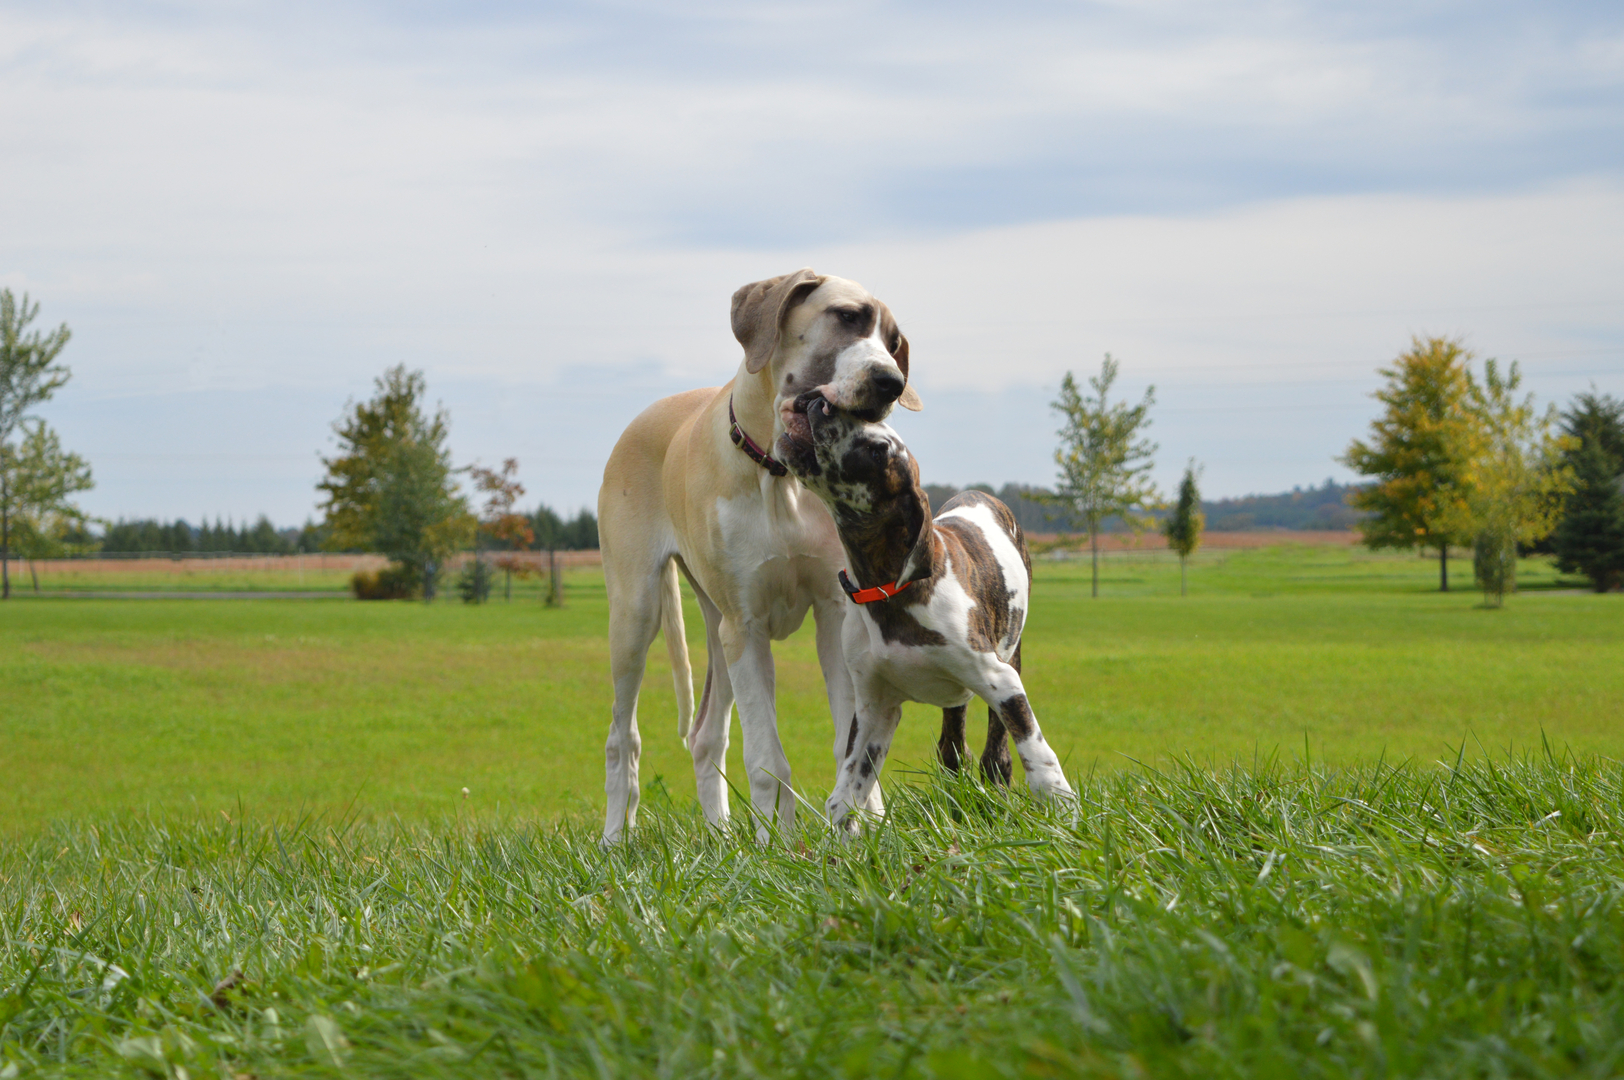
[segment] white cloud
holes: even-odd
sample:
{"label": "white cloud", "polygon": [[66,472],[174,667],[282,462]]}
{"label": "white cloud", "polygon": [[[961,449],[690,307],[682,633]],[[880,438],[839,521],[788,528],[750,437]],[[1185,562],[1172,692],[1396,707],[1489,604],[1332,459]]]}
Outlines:
{"label": "white cloud", "polygon": [[[74,328],[75,385],[52,415],[102,467],[104,512],[304,514],[312,501],[311,453],[338,407],[390,362],[423,366],[456,412],[458,453],[547,464],[546,497],[568,506],[590,501],[600,457],[644,394],[727,378],[737,351],[727,331],[726,299],[740,283],[808,263],[864,281],[896,309],[915,344],[921,387],[941,407],[913,421],[942,479],[1044,479],[1047,386],[1110,350],[1124,359],[1126,378],[1159,383],[1165,461],[1204,457],[1212,491],[1241,491],[1316,479],[1360,423],[1372,370],[1416,332],[1467,333],[1484,352],[1523,357],[1547,396],[1614,375],[1621,335],[1624,142],[1618,12],[1565,4],[1498,14],[1467,5],[1160,4],[978,8],[861,5],[617,6],[402,11],[346,6],[0,6],[0,99],[28,104],[0,112],[0,206],[15,208],[0,231],[0,284],[26,289]],[[932,427],[934,416],[961,426],[992,393],[1012,433],[980,442]],[[220,438],[278,466],[249,484],[219,462]],[[186,479],[126,457],[131,443],[194,464]],[[1269,423],[1229,424],[1245,408],[1268,408]]]}

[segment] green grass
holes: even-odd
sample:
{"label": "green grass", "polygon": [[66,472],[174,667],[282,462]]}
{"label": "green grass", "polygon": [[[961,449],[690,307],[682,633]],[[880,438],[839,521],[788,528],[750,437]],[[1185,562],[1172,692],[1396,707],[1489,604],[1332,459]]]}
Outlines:
{"label": "green grass", "polygon": [[58,826],[0,854],[0,1076],[801,1077],[1263,1077],[1616,1076],[1624,1062],[1624,778],[1617,764],[1539,756],[1438,767],[1325,769],[1260,761],[1243,768],[1116,772],[1085,779],[1076,811],[1055,811],[944,779],[896,791],[889,821],[848,847],[818,835],[804,846],[711,835],[689,808],[654,806],[633,842],[603,853],[590,822],[535,827],[476,816],[423,824],[97,817]]}
{"label": "green grass", "polygon": [[[572,571],[568,606],[249,601],[21,601],[0,607],[0,1060],[0,1080],[27,1075],[268,1078],[285,1076],[1248,1077],[1615,1076],[1624,1069],[1624,735],[1624,599],[1569,589],[1537,561],[1503,610],[1483,610],[1475,593],[1435,594],[1435,563],[1330,547],[1205,555],[1181,600],[1175,563],[1138,554],[1106,560],[1103,599],[1090,600],[1086,562],[1041,562],[1025,650],[1029,693],[1081,796],[1075,808],[1051,808],[927,768],[936,714],[911,708],[885,776],[890,816],[850,846],[832,840],[805,814],[803,833],[758,846],[737,795],[733,831],[713,834],[697,817],[661,646],[656,646],[643,700],[644,820],[631,842],[605,853],[596,846],[608,693],[602,577]],[[807,630],[778,646],[780,722],[799,785],[817,800],[830,779],[831,730]]]}
{"label": "green grass", "polygon": [[[279,601],[16,601],[0,608],[0,772],[19,781],[0,785],[0,835],[26,833],[53,819],[105,811],[216,814],[242,806],[255,816],[323,812],[412,818],[449,812],[470,788],[469,809],[543,819],[601,806],[602,752],[609,708],[604,590],[596,571],[570,572],[568,608],[550,611],[531,599],[485,605]],[[1207,558],[1191,570],[1192,596],[1178,598],[1176,564],[1140,556],[1107,559],[1104,597],[1089,600],[1086,562],[1040,562],[1025,649],[1027,688],[1045,732],[1074,773],[1184,755],[1220,762],[1281,749],[1343,764],[1375,758],[1430,760],[1463,743],[1469,750],[1537,746],[1542,734],[1573,751],[1624,757],[1618,702],[1624,699],[1624,597],[1537,590],[1510,597],[1504,610],[1483,610],[1475,592],[1433,593],[1434,563],[1336,548],[1284,548]],[[780,727],[799,786],[814,794],[831,783],[833,735],[808,625],[777,648]],[[680,800],[693,796],[692,767],[675,731],[675,707],[663,645],[655,643],[641,709],[644,783],[660,781]],[[909,707],[892,760],[916,765],[930,758],[939,717],[929,708]],[[690,604],[687,622],[697,670],[702,672],[701,620]],[[1524,581],[1554,581],[1538,563],[1525,566]]]}

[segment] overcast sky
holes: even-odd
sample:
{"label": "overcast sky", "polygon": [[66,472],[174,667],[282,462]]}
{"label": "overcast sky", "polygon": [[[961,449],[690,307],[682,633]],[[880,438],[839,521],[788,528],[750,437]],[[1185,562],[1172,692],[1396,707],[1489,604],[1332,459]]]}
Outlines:
{"label": "overcast sky", "polygon": [[1377,369],[1419,334],[1462,335],[1480,355],[1519,360],[1540,400],[1560,403],[1587,386],[1624,394],[1624,4],[1399,3],[611,4],[77,3],[0,3],[0,282],[42,302],[41,324],[70,324],[73,383],[41,412],[94,465],[99,486],[83,502],[98,516],[270,516],[283,525],[311,516],[332,422],[391,363],[419,366],[450,413],[458,463],[517,457],[531,496],[567,510],[594,503],[603,461],[624,423],[659,395],[729,379],[740,356],[728,328],[728,298],[739,284],[806,266],[859,280],[890,304],[913,345],[913,374],[927,409],[896,418],[931,482],[1046,482],[1053,476],[1051,399],[1064,371],[1095,372],[1105,351],[1121,359],[1125,395],[1155,383],[1160,482],[1170,488],[1188,457],[1203,462],[1208,495],[1270,492],[1349,475],[1333,459],[1370,421]]}

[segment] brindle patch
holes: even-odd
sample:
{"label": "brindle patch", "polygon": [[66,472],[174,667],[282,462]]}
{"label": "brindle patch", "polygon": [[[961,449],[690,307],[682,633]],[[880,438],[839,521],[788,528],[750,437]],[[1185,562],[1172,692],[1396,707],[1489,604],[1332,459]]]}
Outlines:
{"label": "brindle patch", "polygon": [[937,750],[938,759],[946,770],[956,773],[967,755],[966,734],[966,720],[967,706],[961,705],[942,709],[942,723]]}
{"label": "brindle patch", "polygon": [[1037,730],[1035,717],[1024,694],[1016,694],[1000,704],[999,711],[1010,736],[1018,743],[1030,738]]}
{"label": "brindle patch", "polygon": [[883,748],[877,744],[870,744],[866,747],[866,751],[860,766],[862,776],[868,777],[877,769],[879,762],[883,760],[884,752]]}
{"label": "brindle patch", "polygon": [[997,710],[989,704],[986,742],[980,760],[980,765],[984,779],[995,786],[1008,786],[1012,777],[1012,761],[1006,727]]}
{"label": "brindle patch", "polygon": [[1010,600],[1014,593],[1008,586],[997,558],[981,529],[974,523],[955,517],[935,521],[947,547],[947,556],[955,574],[974,603],[968,612],[967,643],[974,651],[992,653],[1008,635],[1012,621]]}

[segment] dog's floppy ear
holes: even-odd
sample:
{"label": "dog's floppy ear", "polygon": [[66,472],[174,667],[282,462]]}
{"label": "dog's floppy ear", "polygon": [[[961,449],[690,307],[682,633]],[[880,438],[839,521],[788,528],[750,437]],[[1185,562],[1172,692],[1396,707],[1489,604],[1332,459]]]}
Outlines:
{"label": "dog's floppy ear", "polygon": [[911,411],[921,411],[923,407],[922,403],[910,380],[909,363],[909,343],[896,324],[894,318],[888,308],[882,305],[882,321],[881,328],[888,350],[900,369],[906,382],[903,392],[897,400],[897,404]]}
{"label": "dog's floppy ear", "polygon": [[909,582],[929,578],[935,573],[936,542],[932,525],[933,520],[928,496],[919,485],[916,477],[914,484],[915,503],[919,513],[916,532],[896,582],[900,586]]}
{"label": "dog's floppy ear", "polygon": [[[902,393],[897,400],[897,404],[906,409],[917,412],[923,410],[923,404],[909,378]],[[898,332],[900,345],[893,355],[906,379],[909,374],[909,344],[906,338]]]}
{"label": "dog's floppy ear", "polygon": [[822,284],[825,278],[809,268],[803,268],[793,273],[748,284],[737,290],[733,296],[731,306],[731,322],[733,333],[745,351],[747,372],[754,374],[768,366],[776,351],[784,318],[790,309],[802,301]]}

